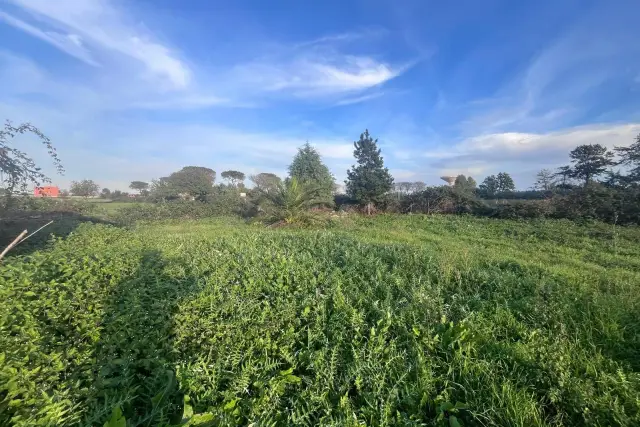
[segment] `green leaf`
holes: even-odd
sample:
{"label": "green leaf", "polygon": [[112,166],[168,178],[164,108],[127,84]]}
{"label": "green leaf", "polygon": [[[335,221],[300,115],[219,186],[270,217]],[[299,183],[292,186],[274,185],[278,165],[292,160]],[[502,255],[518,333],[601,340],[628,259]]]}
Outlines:
{"label": "green leaf", "polygon": [[166,370],[167,378],[167,383],[164,389],[153,397],[152,397],[151,401],[152,401],[154,407],[160,406],[165,399],[173,390],[175,386],[175,378],[172,370]]}
{"label": "green leaf", "polygon": [[102,427],[126,427],[126,419],[122,413],[121,407],[117,406],[113,408],[111,417]]}
{"label": "green leaf", "polygon": [[454,405],[450,402],[444,402],[440,404],[440,411],[448,411],[454,408]]}
{"label": "green leaf", "polygon": [[231,410],[235,407],[238,400],[239,399],[234,399],[230,401],[224,406],[224,410]]}
{"label": "green leaf", "polygon": [[215,416],[211,413],[204,413],[200,414],[195,414],[189,421],[185,426],[196,426],[200,427],[209,426],[214,426]]}
{"label": "green leaf", "polygon": [[187,395],[185,395],[183,399],[183,411],[182,420],[185,421],[193,417],[194,413],[193,408],[190,404],[191,398]]}
{"label": "green leaf", "polygon": [[282,376],[286,376],[291,375],[293,371],[293,367],[292,367],[288,369],[283,371],[280,371],[280,375]]}
{"label": "green leaf", "polygon": [[297,376],[293,375],[287,375],[285,378],[287,383],[294,384],[298,384],[301,382],[301,378]]}
{"label": "green leaf", "polygon": [[456,416],[451,415],[450,417],[449,415],[449,426],[452,427],[462,427],[462,425],[458,420]]}
{"label": "green leaf", "polygon": [[465,403],[457,401],[454,407],[456,409],[467,409],[468,407]]}

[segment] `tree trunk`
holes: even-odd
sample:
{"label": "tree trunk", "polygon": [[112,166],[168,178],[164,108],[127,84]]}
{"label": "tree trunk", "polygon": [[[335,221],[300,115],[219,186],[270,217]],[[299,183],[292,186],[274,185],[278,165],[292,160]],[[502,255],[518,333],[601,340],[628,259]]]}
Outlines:
{"label": "tree trunk", "polygon": [[370,203],[369,201],[366,206],[366,211],[367,215],[371,215],[372,205],[371,201]]}

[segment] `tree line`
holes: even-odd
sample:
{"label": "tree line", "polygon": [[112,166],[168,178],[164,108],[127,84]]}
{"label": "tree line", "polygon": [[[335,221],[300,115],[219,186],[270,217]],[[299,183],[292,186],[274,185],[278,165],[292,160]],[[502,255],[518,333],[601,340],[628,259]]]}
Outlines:
{"label": "tree line", "polygon": [[[295,197],[288,192],[296,193],[296,197],[314,201],[310,204],[317,208],[347,207],[359,209],[369,214],[376,210],[396,212],[462,212],[477,213],[491,211],[491,200],[519,200],[543,203],[516,206],[520,209],[534,211],[539,208],[542,212],[541,216],[586,217],[608,220],[622,218],[628,222],[637,222],[640,210],[638,192],[640,185],[640,134],[629,147],[615,147],[611,150],[599,144],[587,144],[578,146],[569,153],[570,163],[555,170],[543,169],[537,175],[532,189],[525,191],[516,191],[516,184],[508,172],[502,172],[485,177],[479,185],[473,177],[459,175],[452,186],[428,186],[423,182],[395,182],[386,166],[377,141],[366,129],[354,143],[355,163],[349,168],[345,182],[346,195],[336,194],[337,186],[334,177],[316,149],[307,143],[299,148],[288,169],[288,176],[284,178],[266,172],[247,176],[238,170],[225,170],[219,175],[224,182],[216,184],[217,172],[205,166],[187,166],[166,176],[148,182],[134,181],[129,184],[132,193],[102,188],[92,180],[72,181],[69,193],[76,196],[128,199],[132,196],[153,202],[166,202],[180,200],[214,203],[216,199],[235,200],[244,195],[243,205],[253,203],[256,211],[265,210],[259,204],[273,205],[277,194],[281,203]],[[39,137],[48,150],[57,169],[63,171],[60,161],[48,138],[30,124],[14,126],[8,122],[0,133],[0,162],[6,196],[30,182],[36,185],[50,181],[26,154],[10,146],[10,141],[15,135],[30,132]],[[573,213],[566,213],[568,203],[574,204]],[[244,185],[247,177],[253,185],[249,188]]]}

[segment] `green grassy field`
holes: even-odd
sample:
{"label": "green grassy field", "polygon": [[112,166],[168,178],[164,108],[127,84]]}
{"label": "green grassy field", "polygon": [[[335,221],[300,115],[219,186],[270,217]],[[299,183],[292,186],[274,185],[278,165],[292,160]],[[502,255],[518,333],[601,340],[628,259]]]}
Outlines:
{"label": "green grassy field", "polygon": [[143,202],[137,203],[139,202],[105,202],[107,203],[102,203],[98,205],[100,210],[102,210],[108,214],[114,213],[116,211],[122,208],[127,207],[135,206],[140,204]]}
{"label": "green grassy field", "polygon": [[599,224],[579,225],[566,221],[515,222],[461,217],[416,216],[343,217],[321,230],[266,228],[233,219],[163,222],[130,229],[86,224],[46,249],[6,260],[0,271],[0,425],[104,425],[171,425],[475,426],[640,425],[640,229]]}

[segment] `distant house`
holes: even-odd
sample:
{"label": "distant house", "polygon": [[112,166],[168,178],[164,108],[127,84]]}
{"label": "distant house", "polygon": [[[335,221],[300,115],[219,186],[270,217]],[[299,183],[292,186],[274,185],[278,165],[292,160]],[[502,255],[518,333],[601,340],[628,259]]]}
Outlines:
{"label": "distant house", "polygon": [[59,197],[59,193],[60,193],[59,187],[55,186],[42,186],[40,187],[35,187],[34,190],[34,197]]}

